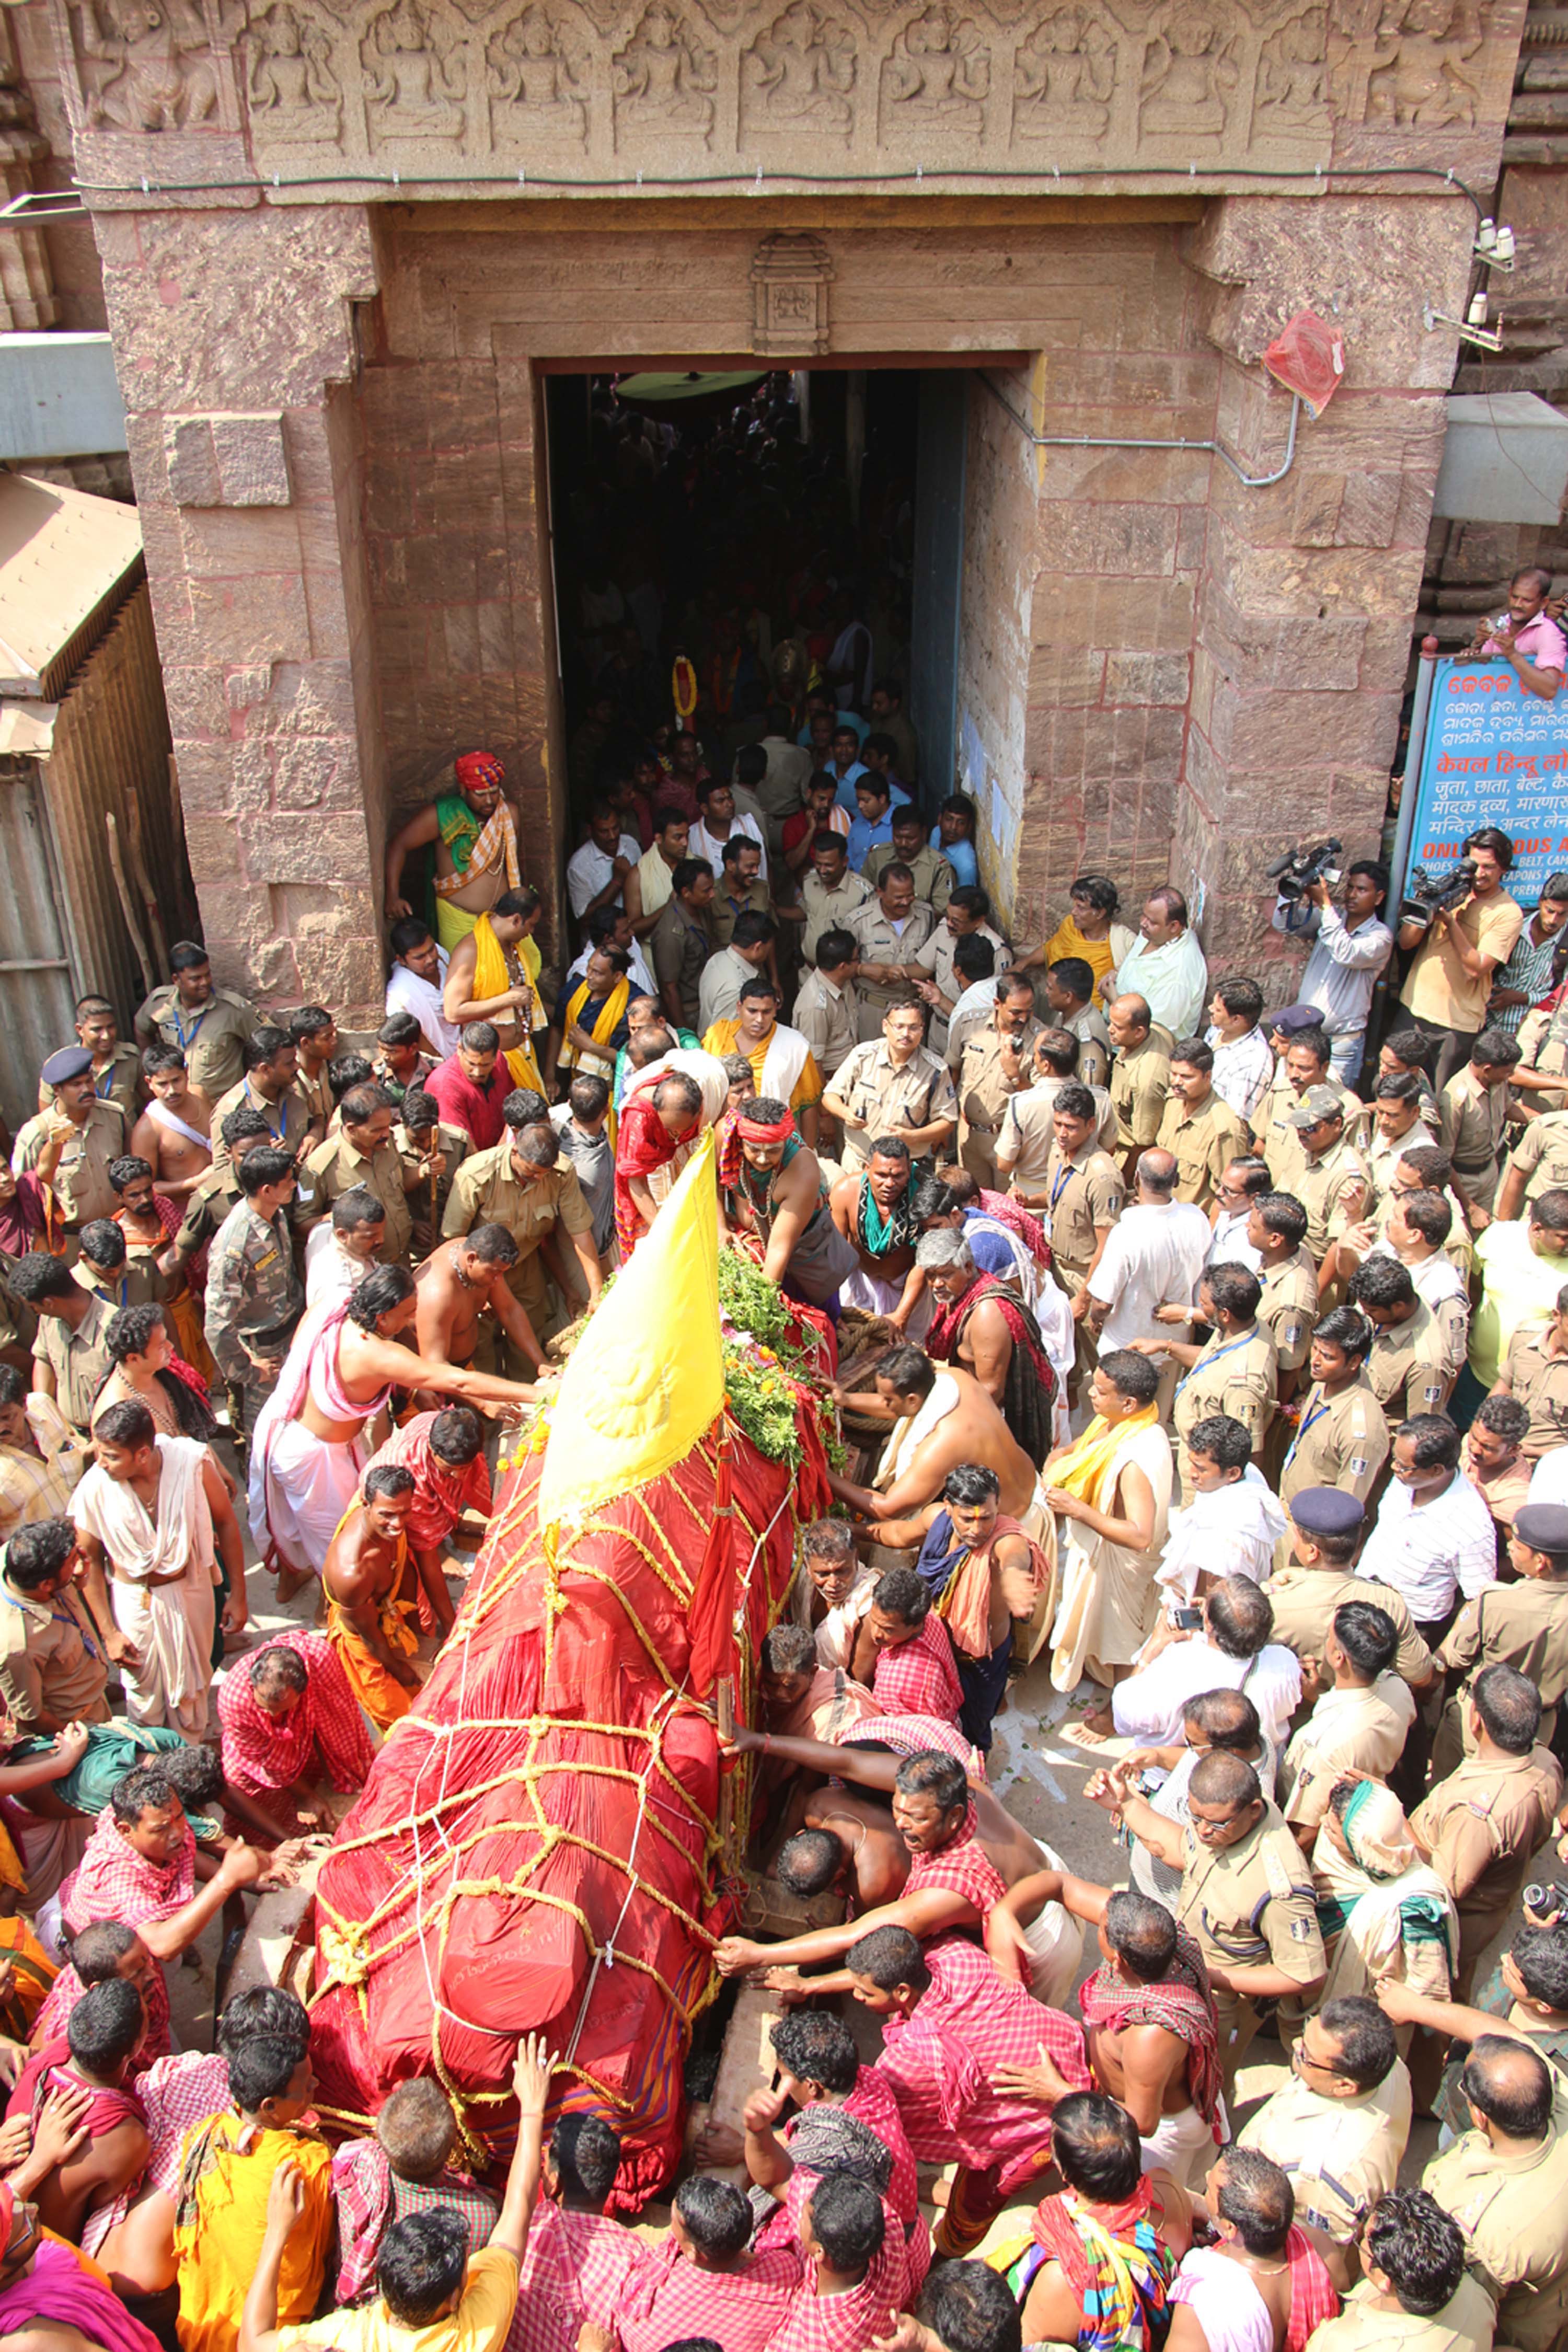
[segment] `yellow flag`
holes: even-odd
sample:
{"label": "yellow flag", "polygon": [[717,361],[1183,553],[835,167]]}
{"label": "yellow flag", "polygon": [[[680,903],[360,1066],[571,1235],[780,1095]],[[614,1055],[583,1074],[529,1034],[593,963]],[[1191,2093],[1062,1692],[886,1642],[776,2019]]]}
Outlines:
{"label": "yellow flag", "polygon": [[718,1285],[718,1229],[712,1133],[709,1130],[571,1357],[554,1403],[537,1503],[540,1526],[547,1530],[569,1520],[579,1523],[595,1506],[662,1475],[690,1451],[723,1409],[723,1384]]}

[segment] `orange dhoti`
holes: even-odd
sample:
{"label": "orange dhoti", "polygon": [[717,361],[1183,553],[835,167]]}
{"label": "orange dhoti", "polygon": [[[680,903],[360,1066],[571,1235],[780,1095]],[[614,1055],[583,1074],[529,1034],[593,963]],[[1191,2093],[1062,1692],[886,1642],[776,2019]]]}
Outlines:
{"label": "orange dhoti", "polygon": [[[404,1685],[374,1653],[345,1608],[327,1592],[326,1633],[356,1700],[379,1730],[385,1731],[409,1712],[416,1692]],[[378,1630],[388,1653],[413,1660],[418,1655],[416,1605],[400,1595],[410,1581],[407,1539],[400,1538],[395,1576],[389,1591],[377,1601]],[[354,1511],[363,1507],[357,1497],[339,1525],[339,1533]]]}

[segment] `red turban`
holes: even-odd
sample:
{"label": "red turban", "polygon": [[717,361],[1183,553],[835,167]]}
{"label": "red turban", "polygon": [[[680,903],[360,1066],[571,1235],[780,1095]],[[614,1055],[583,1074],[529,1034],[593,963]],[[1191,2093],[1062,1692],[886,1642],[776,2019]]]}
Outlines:
{"label": "red turban", "polygon": [[786,1107],[781,1119],[773,1123],[760,1120],[752,1116],[751,1106],[742,1105],[737,1114],[738,1131],[743,1141],[761,1146],[769,1146],[785,1142],[795,1131],[795,1122],[792,1112]]}
{"label": "red turban", "polygon": [[454,763],[457,781],[460,788],[466,791],[500,787],[504,781],[505,770],[501,762],[492,755],[483,751],[458,756]]}

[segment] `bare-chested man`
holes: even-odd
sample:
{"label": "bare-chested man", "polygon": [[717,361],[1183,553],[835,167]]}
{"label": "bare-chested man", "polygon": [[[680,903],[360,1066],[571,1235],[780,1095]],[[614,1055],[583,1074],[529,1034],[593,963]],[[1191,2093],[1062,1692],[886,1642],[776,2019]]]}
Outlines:
{"label": "bare-chested man", "polygon": [[851,1398],[836,1389],[836,1401],[892,1425],[873,1488],[862,1487],[830,1471],[829,1482],[836,1498],[861,1518],[876,1522],[878,1539],[891,1548],[919,1545],[940,1509],[945,1480],[952,1470],[966,1463],[990,1468],[999,1480],[1001,1510],[1021,1520],[1035,1503],[1037,1477],[1035,1466],[1012,1435],[997,1406],[972,1374],[957,1366],[936,1367],[921,1349],[907,1344],[891,1351],[876,1365],[874,1392]]}
{"label": "bare-chested man", "polygon": [[1096,1924],[1103,1966],[1082,1988],[1079,1998],[1097,2084],[1129,2109],[1142,2139],[1146,2168],[1162,2168],[1184,2185],[1200,2183],[1214,2158],[1220,2093],[1217,2029],[1206,1973],[1196,1947],[1162,1903],[1130,1889],[1114,1893],[1052,1868],[1015,1881],[986,1923],[986,1946],[1001,1974],[1027,1979],[1033,1954],[1023,1924],[1041,1902],[1059,1901],[1074,1917]]}
{"label": "bare-chested man", "polygon": [[205,1096],[190,1084],[186,1061],[177,1048],[161,1045],[145,1048],[142,1057],[142,1074],[153,1100],[131,1130],[128,1150],[146,1160],[153,1170],[155,1191],[173,1200],[184,1202],[212,1162],[213,1149],[210,1138],[212,1107]]}
{"label": "bare-chested man", "polygon": [[493,755],[480,751],[460,755],[454,762],[454,788],[426,805],[406,821],[387,845],[384,879],[385,918],[389,923],[414,912],[403,892],[403,869],[410,850],[434,845],[438,944],[450,952],[469,930],[478,916],[489,910],[504,890],[521,887],[516,807],[503,796],[504,767]]}
{"label": "bare-chested man", "polygon": [[362,1479],[359,1495],[331,1539],[322,1568],[328,1634],[356,1698],[379,1729],[385,1731],[406,1713],[422,1683],[416,1668],[417,1641],[414,1603],[406,1595],[410,1567],[407,1526],[416,1482],[408,1468],[388,1464],[373,1465]]}
{"label": "bare-chested man", "polygon": [[443,1016],[458,1028],[483,1020],[495,1027],[502,1054],[520,1048],[532,1055],[535,1033],[549,1025],[537,990],[530,981],[522,955],[522,941],[536,929],[542,908],[538,893],[526,886],[522,890],[503,892],[489,909],[489,927],[505,965],[506,987],[498,992],[481,995],[476,989],[479,944],[479,930],[471,931],[452,950],[443,988]]}
{"label": "bare-chested man", "polygon": [[482,1313],[489,1307],[506,1336],[538,1371],[545,1360],[529,1318],[510,1288],[506,1276],[519,1257],[516,1241],[505,1226],[489,1223],[441,1245],[416,1269],[418,1343],[421,1354],[466,1367],[474,1360]]}

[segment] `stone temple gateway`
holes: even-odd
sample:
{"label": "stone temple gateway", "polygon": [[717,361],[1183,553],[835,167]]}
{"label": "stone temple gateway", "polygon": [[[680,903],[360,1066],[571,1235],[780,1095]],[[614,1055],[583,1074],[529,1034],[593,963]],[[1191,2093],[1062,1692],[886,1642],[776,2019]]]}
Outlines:
{"label": "stone temple gateway", "polygon": [[[1016,925],[1033,930],[1082,863],[1200,892],[1211,959],[1260,952],[1269,908],[1258,874],[1284,839],[1316,824],[1373,846],[1394,750],[1457,342],[1471,279],[1478,192],[1489,210],[1525,11],[1512,0],[26,0],[8,8],[7,188],[80,184],[90,221],[5,236],[6,324],[47,324],[103,297],[122,391],[193,872],[219,975],[266,1001],[324,1000],[364,1018],[381,1001],[381,856],[389,826],[458,750],[483,742],[507,761],[532,842],[565,838],[565,763],[551,583],[545,384],[550,373],[628,365],[780,364],[961,370],[955,745],[983,810],[984,871]],[[1275,483],[1292,408],[1258,354],[1303,306],[1338,325],[1349,352],[1343,385]],[[1077,447],[1068,436],[1223,447]]]}

